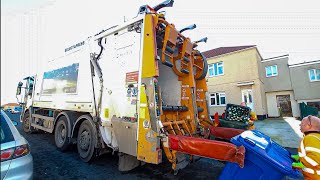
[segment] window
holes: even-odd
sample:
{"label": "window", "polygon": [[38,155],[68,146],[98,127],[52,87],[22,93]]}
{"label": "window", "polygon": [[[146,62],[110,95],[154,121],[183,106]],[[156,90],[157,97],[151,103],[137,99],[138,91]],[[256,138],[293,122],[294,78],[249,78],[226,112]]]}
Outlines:
{"label": "window", "polygon": [[277,76],[278,74],[277,69],[277,65],[272,65],[274,66],[269,66],[265,67],[266,71],[266,77]]}
{"label": "window", "polygon": [[14,141],[14,138],[11,132],[10,128],[7,123],[3,114],[2,113],[1,111],[1,123],[0,130],[1,144],[12,141]]}
{"label": "window", "polygon": [[309,70],[309,77],[310,81],[320,81],[320,69],[313,69]]}
{"label": "window", "polygon": [[246,103],[247,104],[249,104],[253,102],[252,91],[251,89],[246,89],[248,90],[242,90],[242,101]]}
{"label": "window", "polygon": [[213,93],[211,94],[210,95],[210,105],[213,106],[226,105],[226,100],[225,93]]}
{"label": "window", "polygon": [[219,63],[209,64],[208,68],[209,72],[209,77],[222,75],[224,74],[223,63],[224,62],[217,62]]}

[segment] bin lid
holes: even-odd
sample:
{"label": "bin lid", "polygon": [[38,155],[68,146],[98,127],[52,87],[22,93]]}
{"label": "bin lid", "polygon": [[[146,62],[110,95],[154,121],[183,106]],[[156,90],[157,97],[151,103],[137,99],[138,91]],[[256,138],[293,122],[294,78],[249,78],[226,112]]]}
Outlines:
{"label": "bin lid", "polygon": [[292,160],[290,157],[290,152],[278,144],[276,142],[272,141],[270,137],[258,131],[254,130],[249,130],[244,132],[239,135],[232,138],[230,141],[236,145],[243,145],[246,149],[247,153],[253,153],[257,154],[260,158],[264,159],[269,165],[271,165],[279,170],[284,173],[289,175],[296,172],[292,169]]}

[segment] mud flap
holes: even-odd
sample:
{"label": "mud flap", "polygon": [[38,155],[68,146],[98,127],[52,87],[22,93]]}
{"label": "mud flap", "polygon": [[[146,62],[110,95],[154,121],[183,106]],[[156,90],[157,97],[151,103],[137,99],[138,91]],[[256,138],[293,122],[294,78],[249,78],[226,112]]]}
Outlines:
{"label": "mud flap", "polygon": [[244,166],[245,149],[243,146],[238,147],[230,143],[223,142],[198,138],[189,137],[178,135],[169,135],[169,146],[170,148],[179,152],[210,158],[216,159],[219,160],[233,162],[239,164],[240,168]]}
{"label": "mud flap", "polygon": [[231,128],[217,127],[211,126],[210,129],[210,135],[216,138],[229,140],[233,137],[238,135],[245,131],[245,130]]}
{"label": "mud flap", "polygon": [[141,164],[139,160],[137,160],[137,157],[122,153],[119,153],[119,159],[118,170],[122,172],[130,171],[131,170],[137,167]]}

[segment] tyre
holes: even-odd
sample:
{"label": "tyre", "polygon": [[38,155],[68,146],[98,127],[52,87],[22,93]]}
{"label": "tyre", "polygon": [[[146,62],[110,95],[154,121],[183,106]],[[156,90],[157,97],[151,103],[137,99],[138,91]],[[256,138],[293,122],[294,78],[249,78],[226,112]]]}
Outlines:
{"label": "tyre", "polygon": [[82,161],[87,162],[88,162],[93,158],[95,147],[94,149],[95,143],[95,139],[94,130],[92,126],[89,121],[90,120],[84,120],[81,124],[78,132],[77,141],[77,147],[79,155]]}
{"label": "tyre", "polygon": [[61,151],[66,151],[68,148],[70,144],[69,138],[68,135],[68,129],[67,118],[64,116],[63,116],[59,118],[57,123],[56,124],[54,133],[55,139],[55,143],[57,148]]}
{"label": "tyre", "polygon": [[32,133],[31,127],[30,125],[30,121],[29,116],[30,118],[30,113],[28,112],[26,112],[23,117],[22,124],[23,122],[22,127],[23,125],[23,131],[26,133]]}
{"label": "tyre", "polygon": [[195,80],[201,80],[205,78],[207,74],[208,68],[208,63],[204,55],[201,53],[200,55],[202,56],[203,60],[203,71],[200,77]]}

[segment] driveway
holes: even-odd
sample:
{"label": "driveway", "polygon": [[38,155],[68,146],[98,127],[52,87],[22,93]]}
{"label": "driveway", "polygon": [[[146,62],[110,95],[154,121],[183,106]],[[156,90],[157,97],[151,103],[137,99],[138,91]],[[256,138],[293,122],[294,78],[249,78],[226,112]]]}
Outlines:
{"label": "driveway", "polygon": [[[301,121],[296,119],[292,117],[286,117],[282,118],[270,118],[260,121],[255,121],[255,129],[269,136],[273,140],[288,150],[293,154],[297,154],[297,149],[300,143],[303,134],[300,131],[300,126]],[[293,180],[293,178],[287,177],[286,177],[282,179],[285,180]],[[300,180],[304,179],[302,175],[296,179]]]}
{"label": "driveway", "polygon": [[296,119],[292,117],[284,117],[283,119],[281,118],[271,118],[264,120],[260,121],[256,121],[255,124],[256,130],[257,130],[271,137],[276,142],[284,147],[291,148],[298,148],[301,139],[303,134],[300,131],[300,126],[301,121]]}

